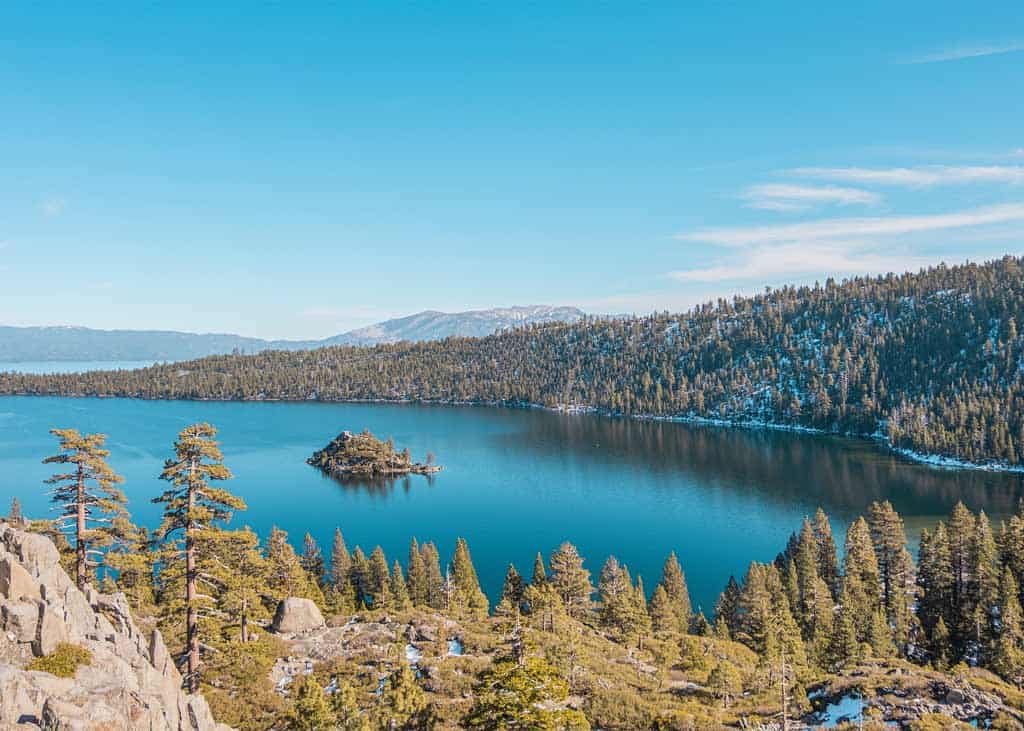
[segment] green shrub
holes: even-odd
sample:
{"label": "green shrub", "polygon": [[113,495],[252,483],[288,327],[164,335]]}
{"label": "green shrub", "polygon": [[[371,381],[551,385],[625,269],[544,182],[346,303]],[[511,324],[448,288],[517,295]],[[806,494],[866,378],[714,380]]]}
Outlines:
{"label": "green shrub", "polygon": [[36,659],[26,669],[46,672],[62,678],[69,678],[74,676],[79,666],[91,663],[92,657],[90,650],[80,646],[68,643],[60,643],[52,653]]}

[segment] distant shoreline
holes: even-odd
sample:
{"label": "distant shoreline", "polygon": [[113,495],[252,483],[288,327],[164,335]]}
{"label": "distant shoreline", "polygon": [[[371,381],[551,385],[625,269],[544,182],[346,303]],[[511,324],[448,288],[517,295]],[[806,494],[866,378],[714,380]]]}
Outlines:
{"label": "distant shoreline", "polygon": [[301,399],[267,398],[222,399],[210,398],[178,398],[174,399],[124,395],[7,393],[0,396],[29,398],[121,399],[154,402],[166,401],[226,403],[302,403],[404,405],[479,407],[515,409],[533,409],[569,415],[577,414],[636,420],[751,430],[779,431],[874,441],[884,450],[924,466],[947,470],[966,470],[1013,474],[1024,474],[1024,467],[995,462],[977,463],[943,455],[922,453],[892,445],[886,436],[877,430],[871,434],[852,432],[831,431],[806,426],[742,419],[734,420],[682,415],[672,416],[615,413],[595,407],[572,405],[545,406],[541,404],[489,401],[432,400],[424,399],[332,399],[310,398]]}

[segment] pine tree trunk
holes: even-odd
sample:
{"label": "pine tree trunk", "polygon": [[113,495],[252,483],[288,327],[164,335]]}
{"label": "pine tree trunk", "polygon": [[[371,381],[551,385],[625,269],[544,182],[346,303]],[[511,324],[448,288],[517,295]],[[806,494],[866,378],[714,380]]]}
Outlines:
{"label": "pine tree trunk", "polygon": [[86,502],[84,469],[80,462],[77,469],[76,498],[76,584],[80,591],[84,591],[87,577],[87,560],[85,534],[86,530]]}
{"label": "pine tree trunk", "polygon": [[198,634],[198,610],[195,602],[196,588],[196,566],[192,516],[194,508],[195,496],[193,487],[196,464],[194,457],[190,464],[188,495],[188,515],[186,521],[186,586],[188,673],[187,686],[189,693],[196,693],[198,689],[199,641]]}

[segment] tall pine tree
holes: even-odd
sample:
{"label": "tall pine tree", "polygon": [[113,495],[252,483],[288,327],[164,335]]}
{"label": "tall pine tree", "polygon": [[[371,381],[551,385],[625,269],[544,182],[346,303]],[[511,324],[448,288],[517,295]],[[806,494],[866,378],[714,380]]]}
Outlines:
{"label": "tall pine tree", "polygon": [[91,575],[91,569],[98,565],[103,554],[100,549],[111,545],[119,535],[114,527],[124,524],[115,520],[126,518],[126,499],[122,491],[115,486],[124,480],[112,470],[106,461],[110,453],[104,446],[107,438],[104,434],[80,434],[76,429],[53,429],[49,432],[59,439],[59,453],[42,460],[46,464],[68,465],[68,471],[56,474],[45,481],[52,486],[51,499],[62,513],[56,520],[58,530],[71,535],[75,549],[75,577],[78,588],[83,591]]}
{"label": "tall pine tree", "polygon": [[217,431],[211,424],[199,423],[187,427],[180,432],[174,445],[174,457],[166,461],[161,477],[172,486],[153,501],[164,506],[164,514],[159,533],[165,541],[182,542],[185,567],[186,654],[187,662],[186,686],[191,693],[197,692],[199,685],[200,641],[198,629],[197,568],[197,543],[201,538],[210,552],[216,549],[216,534],[231,517],[233,511],[246,509],[243,499],[214,486],[215,482],[229,479],[232,475],[223,462],[223,456],[216,440]]}

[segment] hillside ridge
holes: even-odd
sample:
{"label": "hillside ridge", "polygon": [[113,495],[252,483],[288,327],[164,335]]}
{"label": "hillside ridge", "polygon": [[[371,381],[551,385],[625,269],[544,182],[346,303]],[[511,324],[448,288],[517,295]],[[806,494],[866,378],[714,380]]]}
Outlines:
{"label": "hillside ridge", "polygon": [[0,326],[0,362],[62,361],[177,361],[238,352],[251,354],[268,350],[303,350],[336,345],[371,345],[404,341],[438,340],[453,336],[478,337],[513,328],[537,323],[572,322],[585,317],[578,308],[543,305],[528,305],[449,313],[430,310],[384,321],[319,340],[264,339],[228,333],[196,333],[165,330],[96,329],[70,325],[31,327]]}

